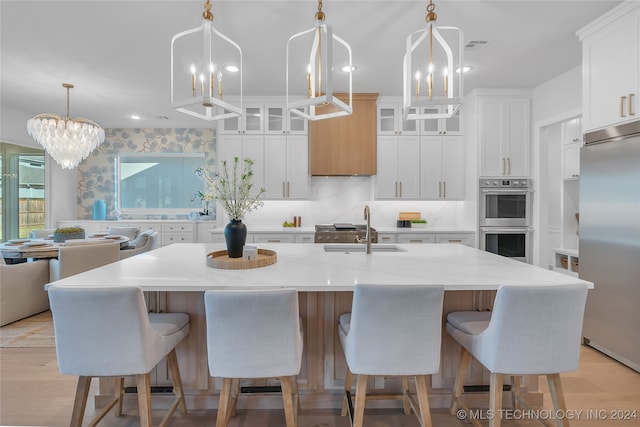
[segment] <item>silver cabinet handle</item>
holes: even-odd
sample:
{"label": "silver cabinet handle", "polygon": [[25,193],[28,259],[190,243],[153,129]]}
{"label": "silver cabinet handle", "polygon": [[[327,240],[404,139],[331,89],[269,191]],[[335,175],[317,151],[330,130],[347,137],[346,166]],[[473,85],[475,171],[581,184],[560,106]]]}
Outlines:
{"label": "silver cabinet handle", "polygon": [[282,196],[285,197],[286,197],[285,184],[286,186],[285,181],[283,181],[282,184]]}
{"label": "silver cabinet handle", "polygon": [[286,195],[289,199],[290,195],[290,183],[291,182],[287,181],[287,195]]}
{"label": "silver cabinet handle", "polygon": [[398,183],[399,182],[395,181],[395,185],[394,194],[395,197],[398,197]]}
{"label": "silver cabinet handle", "polygon": [[446,198],[446,181],[443,181],[443,198]]}
{"label": "silver cabinet handle", "polygon": [[399,182],[399,186],[400,192],[399,197],[402,197],[402,181]]}
{"label": "silver cabinet handle", "polygon": [[506,158],[502,158],[502,175],[505,175],[506,172],[505,159]]}
{"label": "silver cabinet handle", "polygon": [[624,113],[625,102],[627,97],[625,96],[621,96],[620,103],[620,117],[626,117],[626,115]]}
{"label": "silver cabinet handle", "polygon": [[630,93],[632,94],[629,94],[629,98],[628,105],[629,115],[635,115],[635,113],[633,109],[633,99],[635,95],[635,94]]}
{"label": "silver cabinet handle", "polygon": [[438,196],[439,198],[442,197],[441,184],[442,184],[441,181],[438,181]]}
{"label": "silver cabinet handle", "polygon": [[511,163],[510,158],[507,158],[508,171],[508,175],[512,174],[511,173]]}

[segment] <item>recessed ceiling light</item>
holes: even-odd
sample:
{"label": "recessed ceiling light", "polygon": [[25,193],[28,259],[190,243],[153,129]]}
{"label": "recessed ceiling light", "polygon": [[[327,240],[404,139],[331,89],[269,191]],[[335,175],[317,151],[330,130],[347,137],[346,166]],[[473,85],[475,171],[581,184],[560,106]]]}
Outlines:
{"label": "recessed ceiling light", "polygon": [[345,73],[350,71],[353,72],[357,70],[357,67],[354,65],[348,66],[350,65],[345,65],[340,68],[340,69],[342,72],[346,72]]}
{"label": "recessed ceiling light", "polygon": [[129,117],[132,119],[135,120],[139,120],[142,118],[139,115],[133,114]]}
{"label": "recessed ceiling light", "polygon": [[233,73],[239,72],[239,68],[236,66],[233,65],[229,65],[225,67],[226,70]]}
{"label": "recessed ceiling light", "polygon": [[[473,68],[472,66],[463,66],[462,68],[462,73],[466,73],[470,72]],[[459,68],[458,68],[454,71],[459,74],[461,71],[461,69]]]}

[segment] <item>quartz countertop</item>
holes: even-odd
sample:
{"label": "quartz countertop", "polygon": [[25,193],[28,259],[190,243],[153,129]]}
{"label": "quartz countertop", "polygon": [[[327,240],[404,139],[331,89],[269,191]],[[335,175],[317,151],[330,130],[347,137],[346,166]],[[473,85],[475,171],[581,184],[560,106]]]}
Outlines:
{"label": "quartz countertop", "polygon": [[292,287],[300,291],[352,291],[357,283],[384,284],[443,284],[446,291],[465,290],[495,290],[501,285],[535,286],[586,283],[592,288],[593,283],[466,246],[455,244],[432,244],[380,245],[399,247],[404,252],[376,252],[368,255],[363,252],[325,252],[323,244],[260,244],[258,248],[274,250],[277,254],[277,263],[265,267],[237,270],[224,270],[207,266],[206,255],[225,248],[224,244],[177,243],[110,264],[96,269],[63,279],[54,283],[73,286],[138,286],[147,291],[202,291],[210,289],[227,289],[271,287]]}

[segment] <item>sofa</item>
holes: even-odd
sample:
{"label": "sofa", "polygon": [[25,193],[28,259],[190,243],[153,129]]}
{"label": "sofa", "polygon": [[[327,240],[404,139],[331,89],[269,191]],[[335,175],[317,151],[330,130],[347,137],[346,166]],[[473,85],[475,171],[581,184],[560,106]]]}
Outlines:
{"label": "sofa", "polygon": [[7,265],[0,263],[0,326],[2,326],[47,310],[49,306],[48,294],[44,289],[44,285],[49,282],[49,263],[47,259],[23,263]]}

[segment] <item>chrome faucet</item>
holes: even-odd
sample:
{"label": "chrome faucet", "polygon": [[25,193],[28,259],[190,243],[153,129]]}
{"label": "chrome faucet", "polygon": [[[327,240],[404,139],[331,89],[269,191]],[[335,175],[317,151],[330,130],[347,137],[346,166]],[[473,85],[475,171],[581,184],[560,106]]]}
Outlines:
{"label": "chrome faucet", "polygon": [[366,223],[366,235],[365,237],[366,251],[367,255],[372,253],[371,246],[371,242],[372,238],[370,228],[370,209],[368,205],[365,205],[364,210],[364,218],[367,222]]}

